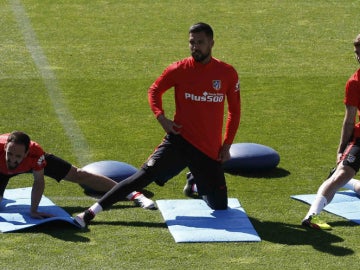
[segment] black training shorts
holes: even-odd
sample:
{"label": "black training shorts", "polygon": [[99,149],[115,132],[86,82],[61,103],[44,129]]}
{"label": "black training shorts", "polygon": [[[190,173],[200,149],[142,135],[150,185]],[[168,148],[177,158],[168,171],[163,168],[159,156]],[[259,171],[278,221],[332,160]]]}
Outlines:
{"label": "black training shorts", "polygon": [[58,181],[58,182],[63,179],[67,175],[70,170],[72,166],[70,163],[52,154],[46,153],[45,156],[46,163],[47,163],[44,169],[44,175],[45,175],[54,179]]}
{"label": "black training shorts", "polygon": [[357,139],[348,144],[348,145],[342,157],[343,165],[348,166],[354,169],[356,173],[359,171],[360,165],[360,138],[357,138]]}
{"label": "black training shorts", "polygon": [[194,176],[196,180],[199,195],[207,195],[221,190],[226,193],[226,183],[223,169],[220,162],[212,159],[203,153],[188,142],[180,135],[167,134],[163,141],[155,150],[148,160],[142,167],[154,180],[160,186],[164,185],[167,181],[181,172],[184,168],[188,167]]}

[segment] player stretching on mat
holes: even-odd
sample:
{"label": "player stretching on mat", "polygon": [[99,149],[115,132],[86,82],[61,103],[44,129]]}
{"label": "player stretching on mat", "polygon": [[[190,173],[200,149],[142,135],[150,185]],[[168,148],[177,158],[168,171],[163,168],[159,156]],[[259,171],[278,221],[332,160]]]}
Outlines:
{"label": "player stretching on mat", "polygon": [[[352,179],[358,171],[360,167],[360,122],[355,123],[356,116],[358,113],[360,118],[360,69],[358,69],[350,78],[346,83],[344,103],[346,108],[342,127],[340,143],[338,148],[337,159],[338,164],[332,175],[320,186],[317,192],[317,195],[302,223],[303,226],[319,229],[331,229],[330,225],[324,222],[319,218],[319,214],[327,204],[331,202],[337,190],[342,187],[350,189],[360,194],[360,181]],[[353,43],[357,60],[360,64],[360,33]]]}
{"label": "player stretching on mat", "polygon": [[[229,150],[237,131],[240,119],[240,91],[237,71],[233,67],[215,58],[211,54],[214,43],[212,27],[204,23],[197,23],[189,29],[189,46],[192,56],[170,65],[156,81],[150,87],[148,93],[149,104],[159,123],[167,133],[162,142],[153,153],[138,172],[118,184],[89,209],[75,217],[78,223],[84,227],[101,211],[108,208],[115,203],[123,198],[130,190],[143,188],[154,181],[161,186],[188,166],[194,176],[197,186],[198,192],[212,209],[227,209],[227,188],[223,169],[221,163],[230,158]],[[175,91],[176,112],[173,120],[166,118],[162,105],[162,93],[173,87]],[[222,136],[225,98],[227,100],[228,112],[224,140]]]}
{"label": "player stretching on mat", "polygon": [[[44,218],[52,216],[46,213],[38,212],[38,206],[44,191],[45,184],[44,179],[44,175],[48,176],[55,179],[59,182],[62,179],[88,186],[95,191],[106,192],[116,185],[116,182],[111,179],[101,175],[93,174],[77,168],[56,156],[45,152],[38,143],[31,141],[29,136],[23,132],[15,131],[13,133],[0,135],[0,203],[3,197],[4,191],[8,183],[10,178],[19,174],[33,172],[34,179],[31,196],[31,206],[30,213],[33,218]],[[154,208],[155,206],[152,200],[146,198],[143,194],[136,192],[129,192],[127,198],[131,199],[144,208]]]}

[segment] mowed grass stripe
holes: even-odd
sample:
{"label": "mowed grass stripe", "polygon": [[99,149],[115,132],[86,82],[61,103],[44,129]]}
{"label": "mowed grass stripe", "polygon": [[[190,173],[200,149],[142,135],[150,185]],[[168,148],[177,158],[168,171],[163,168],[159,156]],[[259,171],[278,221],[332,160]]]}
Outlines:
{"label": "mowed grass stripe", "polygon": [[23,35],[25,44],[43,80],[56,113],[67,135],[70,139],[74,152],[79,163],[83,165],[89,164],[92,160],[88,144],[80,128],[70,112],[63,98],[61,88],[60,88],[56,77],[37,39],[36,34],[32,28],[31,23],[20,0],[8,0],[11,6],[18,25]]}

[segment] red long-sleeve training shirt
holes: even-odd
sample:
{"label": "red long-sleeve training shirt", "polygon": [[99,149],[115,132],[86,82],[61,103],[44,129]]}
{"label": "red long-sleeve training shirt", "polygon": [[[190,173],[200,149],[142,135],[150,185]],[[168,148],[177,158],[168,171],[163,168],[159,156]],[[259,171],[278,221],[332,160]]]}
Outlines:
{"label": "red long-sleeve training shirt", "polygon": [[[346,84],[345,91],[344,104],[347,105],[354,106],[358,108],[359,120],[360,118],[360,69],[358,69],[348,80]],[[360,135],[360,122],[359,122],[355,124],[354,133],[354,137],[359,139]]]}
{"label": "red long-sleeve training shirt", "polygon": [[[180,130],[181,136],[201,151],[213,159],[217,160],[222,143],[232,144],[238,128],[240,120],[241,109],[240,94],[240,86],[237,72],[232,66],[214,58],[207,64],[198,63],[192,57],[188,57],[167,67],[162,74],[150,87],[148,91],[148,97],[150,106],[156,117],[164,113],[162,102],[162,96],[164,92],[173,87],[175,91],[175,102],[176,108],[174,118],[175,123],[182,126]],[[225,98],[227,100],[228,110],[224,139],[222,140]]]}

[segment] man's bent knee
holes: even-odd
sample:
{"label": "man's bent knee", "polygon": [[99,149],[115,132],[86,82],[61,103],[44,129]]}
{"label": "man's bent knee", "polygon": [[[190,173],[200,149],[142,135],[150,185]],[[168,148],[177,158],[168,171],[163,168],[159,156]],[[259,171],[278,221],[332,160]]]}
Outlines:
{"label": "man's bent knee", "polygon": [[228,203],[227,194],[226,192],[222,192],[224,193],[220,195],[222,196],[218,196],[221,194],[217,194],[217,196],[211,195],[203,195],[202,197],[203,199],[211,209],[216,210],[226,210],[228,207]]}

